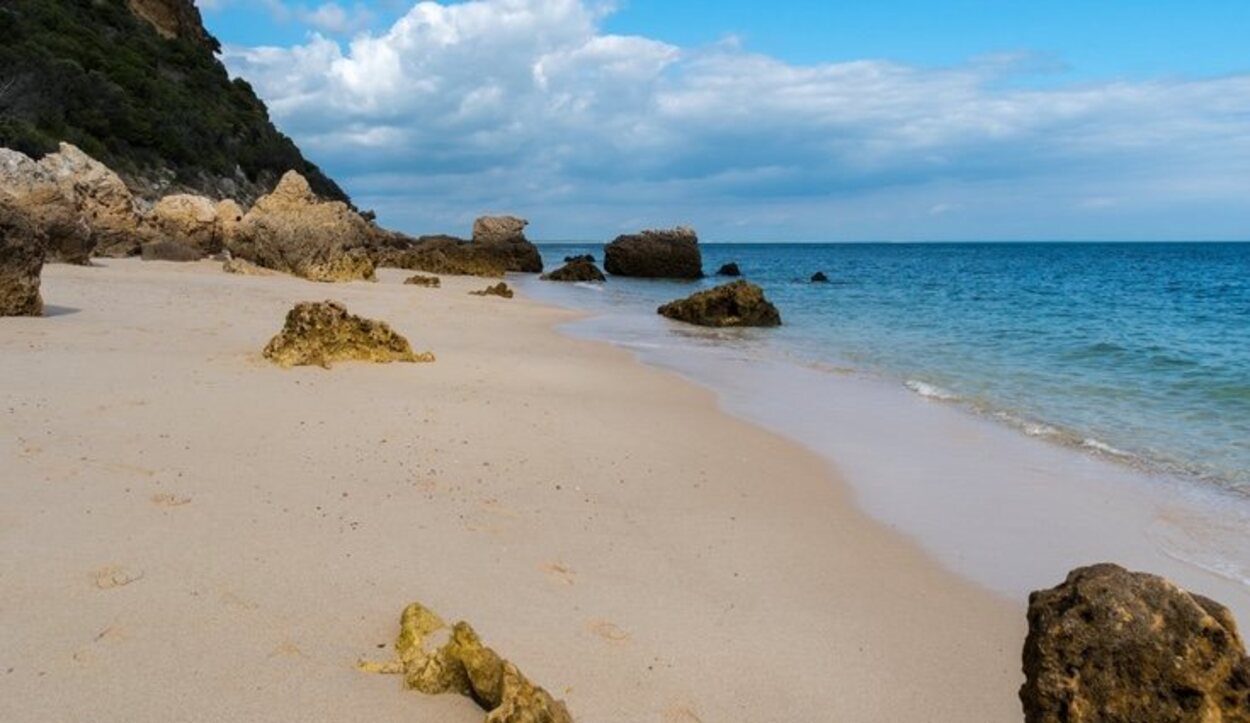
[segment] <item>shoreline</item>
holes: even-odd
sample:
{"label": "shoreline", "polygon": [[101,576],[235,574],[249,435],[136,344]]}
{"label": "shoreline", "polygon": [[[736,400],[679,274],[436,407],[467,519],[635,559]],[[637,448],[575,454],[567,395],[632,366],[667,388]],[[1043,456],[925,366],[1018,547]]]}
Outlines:
{"label": "shoreline", "polygon": [[1198,487],[1186,480],[1147,472],[1124,462],[1036,436],[955,403],[925,397],[903,383],[857,371],[827,368],[745,350],[751,339],[725,339],[721,332],[688,330],[649,320],[634,325],[624,309],[607,317],[593,317],[566,324],[565,333],[615,344],[650,366],[669,370],[717,394],[722,410],[794,441],[835,467],[854,492],[856,506],[874,519],[909,535],[946,568],[1014,600],[1024,600],[1029,592],[1057,583],[1072,568],[1104,561],[1159,574],[1228,605],[1238,619],[1250,619],[1249,567],[1237,562],[1250,559],[1243,533],[1246,517],[1243,505],[1229,504],[1228,491]]}
{"label": "shoreline", "polygon": [[[791,441],[722,412],[715,394],[606,344],[570,338],[554,329],[575,315],[525,298],[507,301],[469,297],[483,280],[445,277],[443,290],[404,288],[401,272],[383,270],[379,284],[318,285],[288,277],[234,277],[215,265],[109,260],[100,268],[46,267],[44,292],[53,315],[0,327],[6,416],[0,456],[12,462],[16,480],[1,492],[0,617],[0,669],[0,718],[168,721],[170,710],[194,710],[187,719],[247,721],[337,717],[385,720],[480,720],[481,713],[462,699],[405,693],[395,678],[365,676],[352,667],[357,658],[384,657],[403,605],[419,599],[450,619],[468,619],[494,648],[567,703],[580,721],[763,720],[785,718],[954,721],[1018,719],[1019,652],[1024,633],[1024,600],[1008,600],[946,570],[908,537],[867,518],[827,462]],[[259,351],[294,301],[341,299],[353,313],[386,321],[439,361],[430,365],[359,365],[281,371],[259,360]]]}

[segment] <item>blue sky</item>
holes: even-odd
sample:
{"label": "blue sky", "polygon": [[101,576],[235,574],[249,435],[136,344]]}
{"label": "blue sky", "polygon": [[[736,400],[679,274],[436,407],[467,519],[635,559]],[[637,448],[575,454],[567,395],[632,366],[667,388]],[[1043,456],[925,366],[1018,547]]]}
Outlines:
{"label": "blue sky", "polygon": [[511,211],[530,217],[537,238],[599,238],[640,226],[691,223],[711,240],[1064,239],[1250,238],[1250,59],[1243,36],[1250,23],[1250,1],[1128,0],[791,2],[656,0],[500,0],[420,5],[403,0],[351,3],[256,0],[200,0],[208,27],[228,46],[222,58],[269,102],[276,121],[364,207],[375,207],[383,222],[411,232],[460,231],[481,211]]}

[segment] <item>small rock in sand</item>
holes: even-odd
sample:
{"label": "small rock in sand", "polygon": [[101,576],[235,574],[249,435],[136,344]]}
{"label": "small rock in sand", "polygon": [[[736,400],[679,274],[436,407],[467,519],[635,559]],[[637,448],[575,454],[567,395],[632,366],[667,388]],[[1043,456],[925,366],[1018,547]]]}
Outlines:
{"label": "small rock in sand", "polygon": [[398,362],[433,362],[435,357],[430,352],[415,354],[408,341],[383,322],[366,319],[349,314],[344,306],[332,301],[299,303],[288,313],[283,330],[271,340],[264,350],[264,356],[282,366],[316,365],[327,369],[335,361],[359,360],[381,363]]}
{"label": "small rock in sand", "polygon": [[509,299],[513,298],[514,294],[513,290],[504,282],[499,283],[488,287],[479,291],[473,291],[468,293],[477,296],[497,296]]}

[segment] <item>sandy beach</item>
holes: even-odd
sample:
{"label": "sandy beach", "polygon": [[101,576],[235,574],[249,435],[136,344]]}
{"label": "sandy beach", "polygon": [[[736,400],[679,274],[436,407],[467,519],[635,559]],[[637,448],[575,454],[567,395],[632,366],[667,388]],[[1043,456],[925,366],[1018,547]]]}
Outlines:
{"label": "sandy beach", "polygon": [[[667,372],[645,367],[621,349],[562,336],[553,328],[573,315],[529,300],[469,297],[482,280],[447,277],[441,290],[405,287],[402,272],[383,269],[378,283],[317,284],[288,277],[254,278],[223,274],[217,264],[105,260],[92,269],[51,264],[43,272],[48,317],[0,321],[0,719],[7,721],[481,721],[482,713],[468,699],[404,692],[398,678],[359,673],[357,659],[387,659],[403,605],[418,599],[452,620],[468,619],[490,645],[560,698],[581,721],[1017,721],[1025,601],[1004,599],[943,569],[907,538],[861,514],[834,468],[798,445],[721,412],[713,395]],[[330,298],[356,313],[388,322],[437,363],[279,369],[259,354],[294,302]]]}

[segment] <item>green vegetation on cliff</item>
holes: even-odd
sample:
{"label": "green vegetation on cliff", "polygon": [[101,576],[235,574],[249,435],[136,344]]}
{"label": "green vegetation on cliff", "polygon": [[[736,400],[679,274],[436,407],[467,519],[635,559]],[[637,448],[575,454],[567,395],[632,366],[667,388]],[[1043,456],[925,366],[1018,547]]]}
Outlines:
{"label": "green vegetation on cliff", "polygon": [[[231,79],[214,53],[218,42],[201,29],[199,37],[164,37],[130,10],[125,0],[0,0],[0,144],[37,157],[56,150],[58,141],[70,141],[128,178],[155,178],[172,173],[174,183],[214,195],[239,182],[259,188],[270,186],[285,170],[298,170],[320,196],[347,201],[343,191],[303,156],[292,141],[272,126],[267,110],[246,81]],[[171,0],[181,2],[195,12],[190,0]]]}

